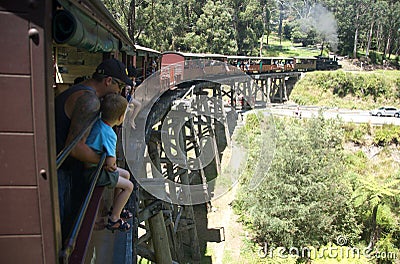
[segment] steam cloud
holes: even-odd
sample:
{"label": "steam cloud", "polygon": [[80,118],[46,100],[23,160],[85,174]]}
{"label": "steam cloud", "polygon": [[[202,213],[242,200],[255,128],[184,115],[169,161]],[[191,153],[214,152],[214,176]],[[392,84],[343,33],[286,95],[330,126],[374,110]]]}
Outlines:
{"label": "steam cloud", "polygon": [[319,4],[316,4],[310,9],[309,16],[301,20],[301,28],[304,32],[308,32],[309,30],[314,29],[317,33],[319,37],[321,37],[324,42],[329,44],[332,50],[336,51],[338,42],[337,25],[336,19],[335,19],[334,15],[323,6]]}

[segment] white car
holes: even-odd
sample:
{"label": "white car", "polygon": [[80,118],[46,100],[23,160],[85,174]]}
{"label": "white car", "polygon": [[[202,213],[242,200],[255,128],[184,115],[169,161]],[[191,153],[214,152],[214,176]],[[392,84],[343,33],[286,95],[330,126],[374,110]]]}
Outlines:
{"label": "white car", "polygon": [[396,116],[396,113],[398,117],[398,115],[397,111],[399,110],[394,107],[388,106],[384,106],[386,107],[381,107],[377,109],[369,111],[370,115],[375,116]]}

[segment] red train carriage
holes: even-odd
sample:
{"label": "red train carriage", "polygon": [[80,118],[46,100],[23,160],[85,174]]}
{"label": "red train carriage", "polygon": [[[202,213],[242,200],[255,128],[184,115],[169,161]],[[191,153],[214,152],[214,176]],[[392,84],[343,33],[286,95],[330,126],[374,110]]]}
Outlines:
{"label": "red train carriage", "polygon": [[[218,73],[226,72],[226,68],[223,63],[213,63],[216,61],[227,62],[227,56],[219,54],[195,53],[188,53],[172,51],[167,51],[162,54],[161,67],[161,80],[169,80],[169,85],[173,86],[182,81],[183,80],[191,80],[194,78],[198,78],[198,76],[205,75],[220,74]],[[187,63],[188,61],[192,61],[191,63]]]}

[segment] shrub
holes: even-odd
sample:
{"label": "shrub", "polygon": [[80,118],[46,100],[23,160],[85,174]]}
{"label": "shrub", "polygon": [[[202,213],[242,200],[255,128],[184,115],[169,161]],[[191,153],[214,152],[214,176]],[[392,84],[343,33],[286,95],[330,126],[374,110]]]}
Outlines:
{"label": "shrub", "polygon": [[374,51],[370,51],[369,57],[370,57],[372,63],[375,64],[382,64],[383,62],[383,58],[382,54]]}
{"label": "shrub", "polygon": [[396,98],[398,98],[399,100],[400,96],[400,77],[396,79],[395,82],[396,93],[395,94]]}
{"label": "shrub", "polygon": [[400,79],[398,71],[391,72],[355,73],[340,71],[322,72],[317,72],[307,73],[306,76],[297,82],[291,94],[291,99],[297,103],[307,105],[322,105],[335,107],[356,108],[361,108],[368,109],[379,106],[383,103],[397,105],[397,98],[400,98]]}
{"label": "shrub", "polygon": [[347,123],[343,125],[343,126],[345,133],[345,139],[346,143],[348,141],[353,142],[357,144],[364,144],[365,142],[365,136],[367,135],[371,135],[371,128],[370,124],[361,124]]}
{"label": "shrub", "polygon": [[263,154],[255,154],[252,164],[247,168],[248,172],[257,174],[264,179],[256,190],[249,191],[246,186],[246,182],[242,182],[242,187],[239,195],[235,203],[236,207],[245,223],[255,234],[258,240],[268,242],[273,246],[298,247],[306,245],[320,246],[335,240],[339,234],[347,234],[350,243],[356,239],[360,230],[355,222],[354,211],[350,202],[351,189],[343,183],[344,159],[341,146],[343,135],[343,131],[337,121],[318,118],[309,120],[287,119],[277,121],[277,144],[274,159],[268,171],[258,170],[258,162],[262,162]]}
{"label": "shrub", "polygon": [[400,130],[399,126],[396,126],[391,124],[389,125],[386,124],[381,127],[377,129],[375,129],[375,132],[373,140],[374,144],[381,146],[386,146],[393,143],[394,144],[398,144],[400,141]]}

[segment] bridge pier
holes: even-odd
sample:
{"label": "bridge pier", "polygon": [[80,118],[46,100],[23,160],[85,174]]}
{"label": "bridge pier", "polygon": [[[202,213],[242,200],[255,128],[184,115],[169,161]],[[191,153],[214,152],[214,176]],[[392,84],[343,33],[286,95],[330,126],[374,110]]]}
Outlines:
{"label": "bridge pier", "polygon": [[254,89],[255,93],[255,98],[256,102],[266,102],[264,103],[278,102],[282,103],[289,100],[289,95],[292,90],[295,83],[298,80],[301,73],[297,72],[283,72],[281,73],[276,73],[254,74],[250,75],[258,85],[261,88]]}
{"label": "bridge pier", "polygon": [[249,75],[255,82],[249,82],[248,80],[232,78],[228,87],[221,89],[222,97],[229,97],[230,105],[235,109],[238,107],[236,99],[243,96],[252,109],[254,106],[259,107],[265,107],[266,104],[277,102],[282,103],[288,101],[291,92],[295,84],[301,76],[301,72],[278,72],[276,73],[250,74]]}

